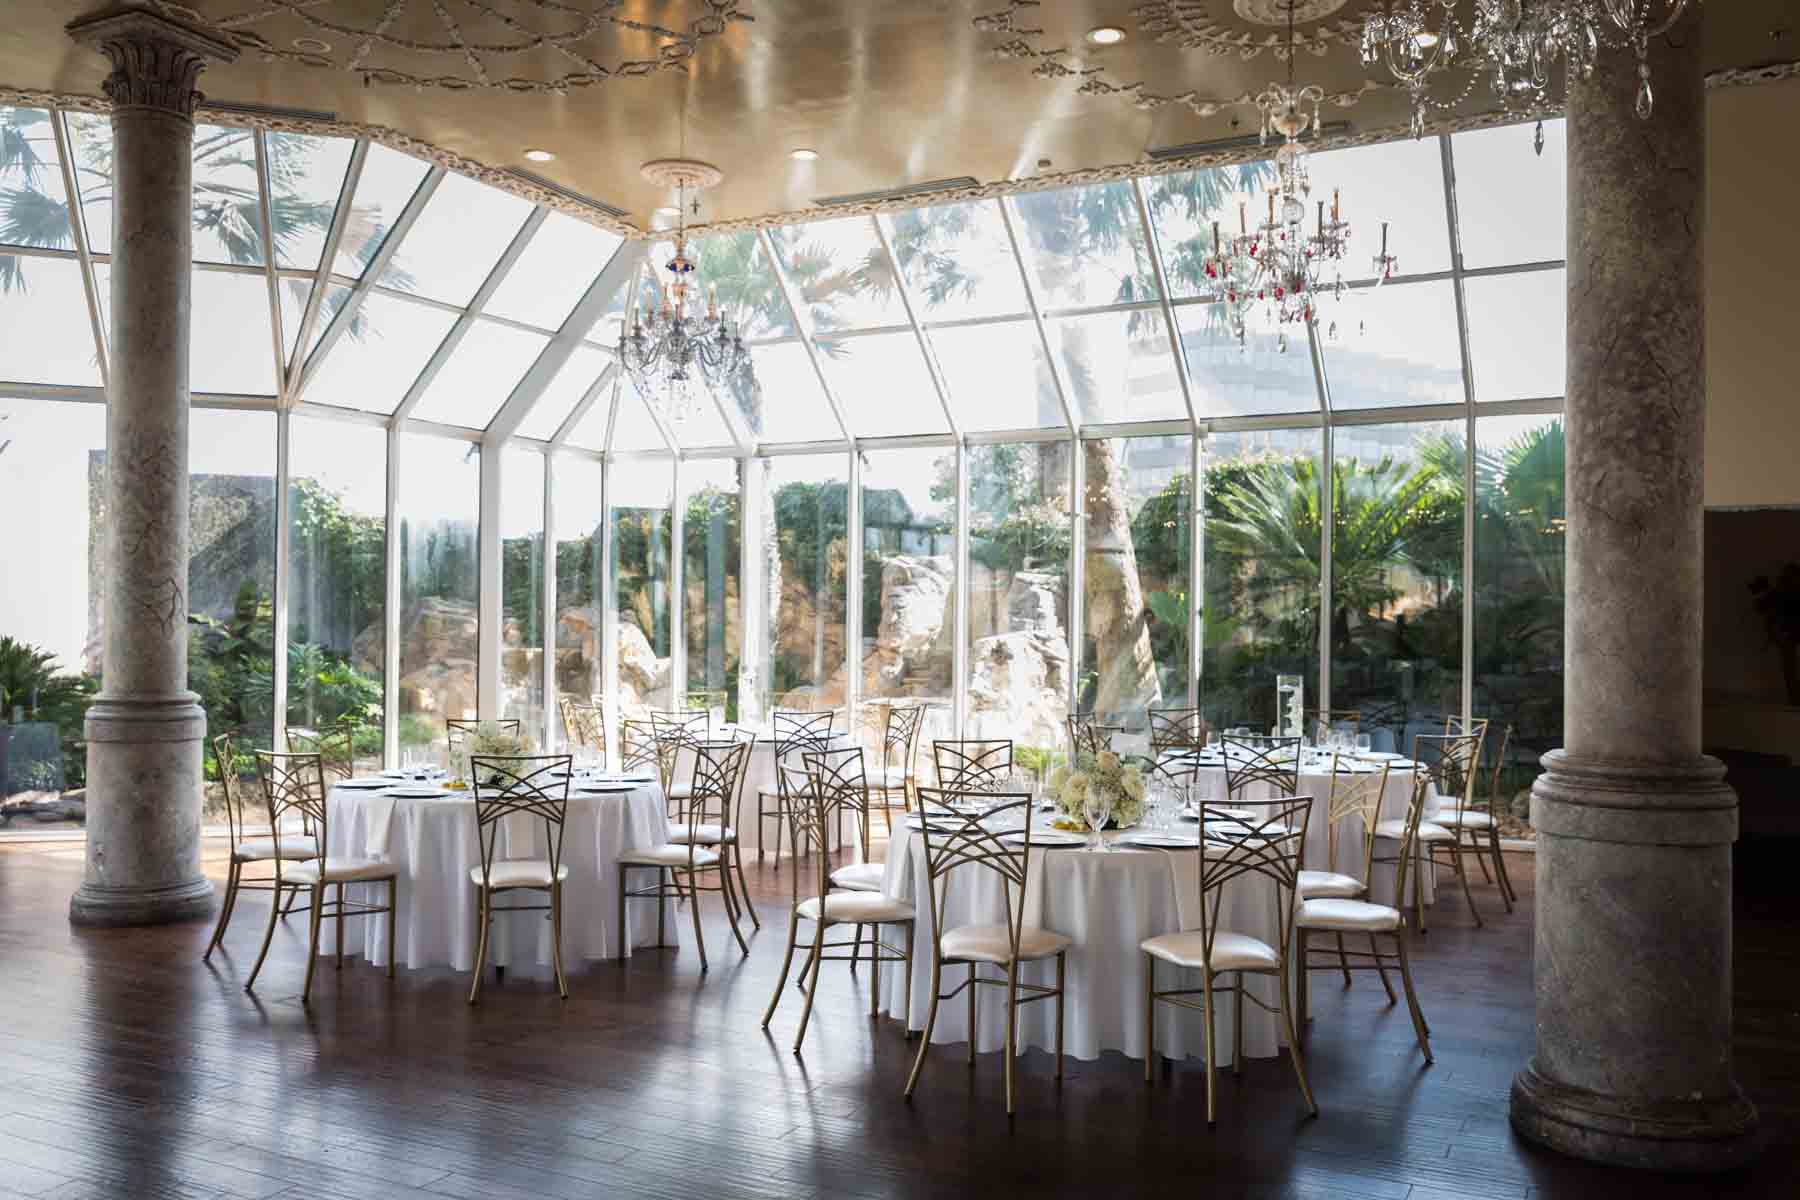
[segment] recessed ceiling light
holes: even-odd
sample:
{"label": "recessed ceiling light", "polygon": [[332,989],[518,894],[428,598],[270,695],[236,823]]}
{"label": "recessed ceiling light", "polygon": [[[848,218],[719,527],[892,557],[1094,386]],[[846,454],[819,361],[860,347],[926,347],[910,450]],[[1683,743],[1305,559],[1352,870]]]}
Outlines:
{"label": "recessed ceiling light", "polygon": [[663,206],[654,210],[654,215],[664,217],[680,217],[681,211],[678,207],[672,206]]}
{"label": "recessed ceiling light", "polygon": [[1098,46],[1106,46],[1115,45],[1125,40],[1126,34],[1124,29],[1114,26],[1101,26],[1091,29],[1086,35],[1086,39],[1090,44]]}
{"label": "recessed ceiling light", "polygon": [[811,148],[801,147],[790,150],[790,158],[796,161],[809,162],[817,160],[819,156],[818,152]]}
{"label": "recessed ceiling light", "polygon": [[530,148],[523,151],[525,159],[533,162],[544,163],[555,160],[556,154],[547,150],[536,148]]}

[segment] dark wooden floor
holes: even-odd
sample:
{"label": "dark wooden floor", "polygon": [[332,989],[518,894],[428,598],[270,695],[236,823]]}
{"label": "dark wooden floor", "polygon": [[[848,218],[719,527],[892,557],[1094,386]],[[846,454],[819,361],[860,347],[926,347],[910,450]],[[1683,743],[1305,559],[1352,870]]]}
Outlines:
{"label": "dark wooden floor", "polygon": [[481,1197],[792,1197],[1134,1195],[1393,1198],[1800,1195],[1800,976],[1790,901],[1739,904],[1738,1072],[1764,1111],[1772,1145],[1752,1171],[1708,1180],[1649,1176],[1576,1164],[1521,1144],[1506,1124],[1507,1084],[1532,1047],[1530,859],[1518,864],[1524,909],[1505,918],[1492,888],[1478,893],[1495,918],[1478,932],[1446,893],[1414,958],[1439,1060],[1422,1069],[1404,1009],[1390,1009],[1368,976],[1347,994],[1320,975],[1307,1051],[1322,1116],[1306,1121],[1285,1060],[1252,1060],[1241,1079],[1224,1078],[1217,1131],[1205,1129],[1201,1068],[1190,1062],[1147,1088],[1139,1064],[1116,1055],[1070,1066],[1060,1089],[1040,1052],[1022,1060],[1019,1118],[1006,1122],[998,1055],[984,1055],[971,1073],[951,1047],[934,1053],[914,1104],[900,1098],[913,1047],[893,1024],[867,1020],[867,978],[828,969],[803,1059],[788,1050],[799,1006],[791,990],[769,1038],[757,1027],[780,957],[779,901],[787,880],[759,879],[766,925],[745,962],[730,949],[715,902],[708,907],[714,970],[703,980],[691,951],[582,968],[564,1004],[544,978],[508,978],[473,1011],[463,1003],[466,975],[403,972],[393,984],[362,963],[323,972],[309,1012],[298,1004],[305,922],[296,917],[279,936],[256,1000],[241,991],[267,909],[245,897],[223,956],[201,965],[205,926],[102,932],[70,930],[65,914],[81,851],[40,846],[0,848],[0,1197]]}

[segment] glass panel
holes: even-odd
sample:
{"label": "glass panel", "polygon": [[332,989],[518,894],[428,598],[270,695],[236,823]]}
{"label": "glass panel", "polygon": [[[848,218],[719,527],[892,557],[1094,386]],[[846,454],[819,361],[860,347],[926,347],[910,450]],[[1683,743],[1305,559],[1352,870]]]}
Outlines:
{"label": "glass panel", "polygon": [[1342,218],[1351,224],[1350,245],[1342,268],[1346,280],[1372,277],[1372,262],[1380,251],[1383,220],[1390,223],[1389,252],[1397,258],[1396,274],[1414,274],[1451,268],[1440,142],[1434,137],[1310,154],[1306,157],[1314,202],[1339,195]]}
{"label": "glass panel", "polygon": [[68,259],[0,258],[0,270],[12,263],[15,272],[0,275],[0,329],[5,331],[0,344],[0,378],[29,383],[56,383],[98,386],[101,382],[93,333],[78,263]]}
{"label": "glass panel", "polygon": [[684,460],[680,469],[684,524],[684,613],[686,640],[685,705],[712,709],[716,718],[735,721],[738,717],[739,675],[742,635],[741,586],[741,510],[737,460]]}
{"label": "glass panel", "polygon": [[1566,526],[1563,422],[1560,417],[1481,418],[1477,423],[1477,447],[1474,566],[1473,716],[1490,718],[1486,763],[1493,768],[1506,727],[1513,729],[1500,778],[1502,836],[1532,836],[1529,827],[1529,789],[1544,753],[1563,745],[1564,557]]}
{"label": "glass panel", "polygon": [[467,306],[532,210],[530,202],[454,173],[446,175],[401,243],[379,282],[383,285],[459,306]]}
{"label": "glass panel", "polygon": [[[188,684],[207,713],[207,738],[236,730],[244,752],[273,745],[276,427],[274,414],[198,409],[191,411],[189,431],[190,535],[188,581]],[[207,822],[224,822],[223,793],[208,787]],[[219,778],[209,739],[205,748],[208,780]]]}
{"label": "glass panel", "polygon": [[751,348],[757,390],[754,396],[737,396],[753,434],[759,441],[776,442],[839,439],[843,436],[805,347],[798,342],[761,344]]}
{"label": "glass panel", "polygon": [[195,261],[260,265],[264,261],[259,193],[255,160],[254,132],[247,129],[200,125],[195,128],[193,138],[193,256]]}
{"label": "glass panel", "polygon": [[1566,252],[1566,128],[1563,119],[1544,121],[1545,146],[1541,156],[1533,153],[1534,127],[1530,124],[1459,133],[1452,136],[1462,256],[1466,267],[1479,267],[1564,259]]}
{"label": "glass panel", "polygon": [[483,311],[554,331],[559,327],[623,242],[620,237],[562,213],[551,212],[495,292]]}
{"label": "glass panel", "polygon": [[[312,280],[284,277],[278,283],[278,288],[284,343],[284,363],[292,359],[304,315],[305,306],[312,290]],[[325,323],[322,311],[315,327],[313,338],[314,344]]]}
{"label": "glass panel", "polygon": [[395,508],[400,527],[401,598],[398,697],[401,754],[419,754],[448,766],[445,718],[475,718],[478,714],[477,683],[479,600],[478,532],[481,448],[476,443],[419,433],[406,433],[399,440],[399,485]]}
{"label": "glass panel", "polygon": [[545,720],[543,660],[545,644],[543,622],[545,461],[541,451],[509,448],[502,453],[500,529],[502,562],[501,717],[521,719],[521,731],[537,746],[544,746]]}
{"label": "glass panel", "polygon": [[1079,682],[1079,710],[1102,722],[1140,731],[1148,728],[1148,709],[1187,706],[1189,663],[1188,580],[1191,551],[1192,441],[1185,436],[1096,439],[1081,442],[1086,478],[1084,671]]}
{"label": "glass panel", "polygon": [[842,706],[845,700],[845,646],[848,594],[847,455],[765,457],[752,463],[753,478],[769,491],[765,512],[772,515],[772,529],[764,528],[761,544],[770,600],[760,661],[765,664],[764,711],[779,709],[823,710]]}
{"label": "glass panel", "polygon": [[735,396],[718,397],[709,387],[701,387],[693,410],[681,421],[671,422],[670,427],[678,446],[685,449],[728,447],[735,445],[735,440],[721,412],[721,404],[736,404]]}
{"label": "glass panel", "polygon": [[1029,267],[1034,270],[1040,306],[1050,309],[1151,300],[1158,296],[1147,244],[1130,182],[1122,182],[1022,194],[1010,200]]}
{"label": "glass panel", "polygon": [[948,432],[949,428],[915,333],[908,331],[821,342],[817,345],[822,367],[833,392],[844,409],[853,437]]}
{"label": "glass panel", "polygon": [[77,184],[83,211],[83,220],[90,249],[97,254],[110,253],[112,237],[112,139],[109,117],[97,114],[71,112],[66,114]]}
{"label": "glass panel", "polygon": [[[741,335],[749,339],[796,335],[791,312],[781,293],[779,283],[758,238],[753,231],[717,234],[694,241],[689,254],[698,265],[698,276],[708,287],[716,286],[718,302],[722,310],[739,323]],[[672,255],[672,245],[659,242],[648,259],[648,270],[667,279],[663,266]]]}
{"label": "glass panel", "polygon": [[1334,431],[1334,507],[1332,561],[1331,708],[1359,711],[1362,731],[1372,734],[1376,750],[1409,753],[1414,735],[1443,732],[1445,716],[1461,712],[1463,497],[1463,424],[1456,422],[1341,427]]}
{"label": "glass panel", "polygon": [[[46,110],[0,106],[0,215],[0,244],[68,249],[74,246],[60,162],[50,117]],[[0,288],[9,291],[18,286],[18,274],[26,264],[15,258],[0,256]]]}
{"label": "glass panel", "polygon": [[366,155],[351,208],[333,266],[334,273],[360,279],[366,267],[380,249],[393,225],[427,173],[429,164],[379,145],[371,144]]}
{"label": "glass panel", "polygon": [[373,292],[364,299],[350,328],[338,339],[316,369],[317,377],[306,387],[306,401],[392,414],[455,320],[453,313]]}
{"label": "glass panel", "polygon": [[386,431],[377,427],[297,416],[290,418],[289,444],[288,725],[314,729],[351,721],[359,727],[353,738],[358,762],[381,763],[383,756],[383,682],[385,674],[385,547]]}
{"label": "glass panel", "polygon": [[1268,161],[1264,161],[1144,178],[1142,184],[1151,220],[1155,225],[1171,296],[1177,299],[1212,294],[1203,261],[1213,252],[1215,222],[1222,237],[1230,237],[1255,216],[1275,178],[1274,165]]}
{"label": "glass panel", "polygon": [[1026,321],[1001,324],[934,329],[927,332],[945,379],[953,409],[963,429],[977,431],[1068,427],[1036,324]]}
{"label": "glass panel", "polygon": [[1565,272],[1561,269],[1513,275],[1476,277],[1464,281],[1474,386],[1477,401],[1562,396],[1566,385],[1566,314],[1567,286]]}
{"label": "glass panel", "polygon": [[813,330],[820,332],[905,324],[907,319],[896,287],[893,263],[880,244],[870,217],[851,217],[772,229],[769,234],[799,303],[809,311]]}
{"label": "glass panel", "polygon": [[[89,699],[98,690],[102,647],[101,624],[102,587],[98,551],[104,529],[105,405],[0,398],[0,539],[0,558],[7,582],[0,589],[0,632],[51,659],[29,675],[16,701],[27,726],[14,728],[0,800],[24,791],[60,793],[85,787],[84,715]],[[50,825],[79,835],[80,823],[65,820]]]}
{"label": "glass panel", "polygon": [[1077,412],[1086,423],[1186,418],[1187,414],[1163,316],[1158,309],[1145,309],[1053,319],[1050,324]]}
{"label": "glass panel", "polygon": [[1340,337],[1320,344],[1332,406],[1336,410],[1465,402],[1453,289],[1449,281],[1385,286],[1371,292],[1360,292],[1349,303],[1355,307],[1340,320]]}
{"label": "glass panel", "polygon": [[1281,430],[1214,434],[1206,439],[1203,461],[1205,539],[1202,656],[1199,696],[1203,716],[1216,730],[1244,726],[1266,733],[1276,722],[1276,685],[1279,674],[1303,676],[1305,706],[1318,708],[1319,676],[1318,634],[1321,575],[1321,431]]}
{"label": "glass panel", "polygon": [[1029,311],[1019,265],[1010,246],[998,207],[991,201],[915,209],[883,217],[894,252],[901,265],[920,321],[1020,314]]}
{"label": "glass panel", "polygon": [[632,384],[626,383],[618,390],[618,413],[613,430],[612,450],[633,451],[651,450],[664,451],[670,447],[653,419],[647,406]]}
{"label": "glass panel", "polygon": [[637,716],[647,709],[668,709],[672,702],[670,644],[673,461],[621,461],[609,465],[612,533],[612,560],[610,566],[616,622],[615,641],[618,665],[617,709],[621,718]]}
{"label": "glass panel", "polygon": [[1064,744],[1069,700],[1069,616],[1068,573],[1071,542],[1069,443],[980,445],[968,447],[969,498],[968,737],[1012,739],[1017,745],[1048,752]]}
{"label": "glass panel", "polygon": [[567,439],[568,444],[593,451],[605,451],[611,419],[611,412],[616,398],[623,390],[616,379],[601,390],[587,412],[576,425]]}
{"label": "glass panel", "polygon": [[937,701],[920,737],[923,760],[928,761],[930,739],[951,736],[955,623],[955,449],[944,447],[863,451],[860,501],[864,527],[861,666],[864,700],[871,703],[902,697]]}
{"label": "glass panel", "polygon": [[1197,415],[1201,418],[1284,413],[1317,413],[1321,409],[1306,331],[1301,325],[1287,331],[1270,331],[1259,322],[1248,325],[1242,345],[1232,336],[1219,305],[1183,305],[1174,310],[1187,365]]}
{"label": "glass panel", "polygon": [[192,318],[190,330],[190,386],[193,392],[272,394],[277,390],[267,282],[263,276],[195,270],[192,281]]}
{"label": "glass panel", "polygon": [[[603,585],[601,554],[603,550],[602,467],[598,461],[577,455],[559,454],[552,461],[556,554],[557,617],[555,632],[555,684],[558,699],[588,701],[605,691],[600,672],[601,589]],[[569,739],[560,719],[551,720],[552,746],[566,750]]]}
{"label": "glass panel", "polygon": [[546,386],[543,393],[519,426],[517,432],[521,436],[547,440],[552,437],[604,370],[611,357],[582,344],[575,348],[563,366]]}
{"label": "glass panel", "polygon": [[271,211],[276,261],[279,267],[317,270],[354,144],[351,139],[321,137],[307,134],[271,132],[265,137],[271,186]]}
{"label": "glass panel", "polygon": [[485,428],[548,342],[548,337],[477,318],[471,324],[422,396],[411,414],[414,418],[473,428]]}

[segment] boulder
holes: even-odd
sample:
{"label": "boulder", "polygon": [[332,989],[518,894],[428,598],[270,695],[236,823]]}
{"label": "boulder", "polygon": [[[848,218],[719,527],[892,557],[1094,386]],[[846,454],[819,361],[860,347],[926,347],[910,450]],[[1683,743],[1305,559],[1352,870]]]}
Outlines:
{"label": "boulder", "polygon": [[635,622],[622,620],[618,623],[616,646],[619,664],[619,699],[622,707],[631,706],[665,707],[671,696],[671,658],[657,657],[644,633]]}
{"label": "boulder", "polygon": [[1050,747],[1060,743],[1068,714],[1068,683],[1069,647],[1065,637],[1018,631],[977,639],[970,649],[969,724],[973,736],[1008,736],[1023,745]]}

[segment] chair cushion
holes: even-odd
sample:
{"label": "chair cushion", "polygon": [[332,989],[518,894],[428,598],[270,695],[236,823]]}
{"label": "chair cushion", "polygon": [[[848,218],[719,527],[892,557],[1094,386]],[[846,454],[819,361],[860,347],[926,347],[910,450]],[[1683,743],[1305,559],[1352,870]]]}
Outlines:
{"label": "chair cushion", "polygon": [[[1276,950],[1264,942],[1248,935],[1221,930],[1215,933],[1210,966],[1215,972],[1237,970],[1274,971],[1280,970],[1280,959]],[[1154,957],[1181,967],[1198,968],[1207,965],[1203,931],[1192,930],[1153,937],[1140,943],[1140,948]]]}
{"label": "chair cushion", "polygon": [[[325,860],[324,881],[331,883],[387,879],[398,875],[396,864],[370,859],[329,859]],[[283,881],[304,884],[317,884],[320,880],[319,861],[314,859],[286,869],[282,872]]]}
{"label": "chair cushion", "polygon": [[1307,929],[1320,929],[1344,932],[1386,932],[1398,929],[1401,914],[1394,908],[1352,899],[1322,898],[1301,901],[1296,912],[1296,924]]}
{"label": "chair cushion", "polygon": [[1331,872],[1303,870],[1298,873],[1298,894],[1303,899],[1330,897],[1355,899],[1363,895],[1366,889],[1361,881],[1347,875]]}
{"label": "chair cushion", "polygon": [[[1454,840],[1454,833],[1440,825],[1422,821],[1417,832],[1421,842],[1445,842]],[[1397,819],[1379,822],[1375,831],[1377,837],[1394,840],[1402,840],[1405,833],[1405,821]]]}
{"label": "chair cushion", "polygon": [[[318,858],[317,840],[311,836],[295,834],[282,836],[280,840],[280,857],[284,860],[301,860]],[[249,839],[239,844],[234,851],[234,857],[240,861],[268,861],[277,858],[276,840],[272,837]]]}
{"label": "chair cushion", "polygon": [[[827,920],[842,923],[875,923],[911,921],[916,917],[913,906],[878,893],[864,892],[835,892],[824,897],[823,908]],[[821,906],[818,896],[801,902],[795,910],[803,919],[818,920]]]}
{"label": "chair cushion", "polygon": [[[961,926],[946,931],[941,935],[940,944],[944,958],[993,963],[1005,965],[1011,958],[1009,928],[1003,924]],[[1051,957],[1067,949],[1072,943],[1072,939],[1045,929],[1027,926],[1020,930],[1019,960],[1026,961]]]}
{"label": "chair cushion", "polygon": [[1459,813],[1452,810],[1446,810],[1433,817],[1433,824],[1444,827],[1452,827],[1459,826],[1464,829],[1489,829],[1494,823],[1489,813],[1471,810],[1465,810]]}
{"label": "chair cushion", "polygon": [[[551,885],[550,863],[545,860],[505,860],[493,862],[490,867],[490,886],[494,889],[521,887],[537,887],[546,888]],[[470,868],[469,877],[479,887],[483,882],[481,866]],[[566,864],[558,864],[556,878],[559,883],[568,877],[569,870]]]}
{"label": "chair cushion", "polygon": [[833,886],[855,892],[877,892],[882,890],[885,873],[885,863],[858,863],[842,867],[832,872],[830,879]]}
{"label": "chair cushion", "polygon": [[[727,826],[722,829],[716,822],[692,826],[692,840],[699,845],[716,845],[726,842],[734,842],[737,838],[735,828]],[[672,843],[685,845],[689,838],[689,827],[684,823],[670,823],[668,831],[668,840]]]}
{"label": "chair cushion", "polygon": [[[635,866],[685,867],[690,864],[688,845],[671,843],[654,849],[633,851],[621,856],[619,861],[622,865]],[[720,861],[718,852],[696,846],[692,852],[692,864],[697,867],[709,867]]]}
{"label": "chair cushion", "polygon": [[669,787],[666,793],[667,798],[672,800],[687,799],[692,798],[693,790],[691,783],[687,784],[674,784]]}
{"label": "chair cushion", "polygon": [[893,767],[873,767],[868,771],[867,780],[870,787],[899,789],[913,776],[905,767],[895,766]]}

